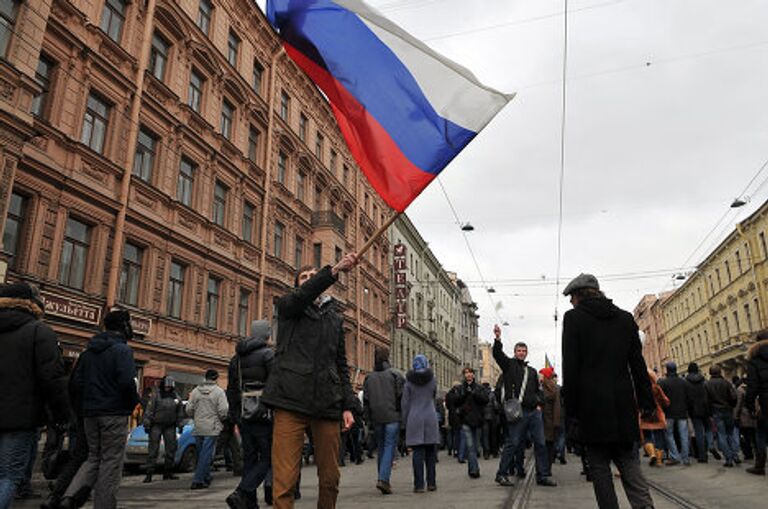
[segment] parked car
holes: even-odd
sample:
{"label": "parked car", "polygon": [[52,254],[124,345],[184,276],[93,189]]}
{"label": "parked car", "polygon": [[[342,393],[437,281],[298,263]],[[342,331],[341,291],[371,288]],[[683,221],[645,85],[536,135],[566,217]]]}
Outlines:
{"label": "parked car", "polygon": [[[195,438],[192,434],[193,427],[193,423],[192,419],[186,419],[183,423],[183,431],[180,435],[177,431],[178,446],[175,458],[175,464],[177,471],[184,472],[190,472],[195,470],[197,455]],[[146,465],[148,454],[149,438],[142,425],[138,425],[130,433],[128,439],[125,462],[126,467],[137,467]],[[158,461],[162,463],[164,455],[164,442],[161,441],[158,457]]]}

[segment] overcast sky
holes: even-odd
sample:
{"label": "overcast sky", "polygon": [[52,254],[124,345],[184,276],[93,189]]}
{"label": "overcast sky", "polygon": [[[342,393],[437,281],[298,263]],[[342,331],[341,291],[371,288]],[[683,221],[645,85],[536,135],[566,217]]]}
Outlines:
{"label": "overcast sky", "polygon": [[[631,273],[630,278],[603,282],[603,289],[621,307],[631,311],[644,294],[672,288],[672,271],[682,266],[768,157],[768,3],[764,0],[570,0],[569,5],[569,42],[562,268],[563,284],[583,270],[599,276]],[[563,0],[367,0],[387,16],[438,51],[472,70],[485,84],[518,95],[440,176],[462,221],[470,221],[476,229],[467,235],[483,274],[497,293],[487,294],[438,183],[431,185],[410,207],[407,212],[445,268],[468,282],[479,306],[481,338],[492,338],[491,329],[497,319],[493,303],[501,301],[500,318],[511,324],[503,330],[508,352],[516,339],[528,341],[533,365],[542,366],[545,352],[559,364],[559,334],[554,323],[557,232],[563,42]],[[745,194],[752,196],[749,205],[729,214],[716,234],[686,264],[695,265],[735,224],[768,199],[767,168]],[[512,279],[540,279],[519,287],[503,281]],[[566,298],[557,299],[560,315],[571,307]],[[636,273],[664,270],[659,277]]]}

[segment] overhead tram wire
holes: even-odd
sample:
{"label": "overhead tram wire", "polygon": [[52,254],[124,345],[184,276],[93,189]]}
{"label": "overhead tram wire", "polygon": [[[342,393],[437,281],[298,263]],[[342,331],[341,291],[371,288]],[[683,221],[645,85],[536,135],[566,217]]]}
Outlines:
{"label": "overhead tram wire", "polygon": [[[511,26],[521,25],[538,22],[544,20],[558,17],[564,15],[565,11],[541,15],[528,18],[523,18],[488,26],[458,31],[436,36],[428,37],[421,40],[428,42],[446,39],[488,31],[490,31]],[[611,0],[606,2],[569,10],[571,14],[578,12],[586,11],[614,5],[620,3],[626,2],[628,0]]]}
{"label": "overhead tram wire", "polygon": [[568,0],[564,0],[563,45],[562,78],[562,95],[560,135],[560,164],[558,194],[558,211],[557,244],[556,265],[554,319],[555,347],[556,353],[558,350],[558,337],[560,290],[560,282],[562,263],[563,210],[564,206],[565,160],[565,149],[567,106],[567,73],[568,51]]}
{"label": "overhead tram wire", "polygon": [[[503,323],[504,321],[500,315],[497,308],[497,303],[488,291],[489,287],[486,282],[476,256],[465,231],[461,231],[465,243],[471,258],[474,264],[481,281],[483,282],[482,286],[492,306],[496,318],[499,323]],[[457,225],[461,225],[461,220],[439,176],[435,178],[439,184],[443,194],[454,216]]]}
{"label": "overhead tram wire", "polygon": [[[736,211],[735,216],[738,216],[738,209],[734,209],[729,206],[725,212],[718,220],[713,227],[696,246],[683,263],[679,272],[682,272],[683,270],[690,262],[699,251],[718,229],[723,222],[732,212]],[[741,192],[737,197],[743,197],[748,191],[750,186],[755,182],[758,177],[768,166],[768,159],[766,159]],[[762,188],[768,181],[768,176],[755,191],[756,192]],[[669,286],[670,282],[667,282],[662,291],[665,291]],[[694,271],[699,269],[695,268]]]}

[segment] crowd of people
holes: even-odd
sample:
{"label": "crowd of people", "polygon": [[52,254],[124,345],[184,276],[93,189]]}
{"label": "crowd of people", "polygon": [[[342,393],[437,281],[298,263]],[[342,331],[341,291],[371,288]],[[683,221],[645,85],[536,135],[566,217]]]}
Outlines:
{"label": "crowd of people", "polygon": [[[405,375],[391,367],[387,348],[375,351],[375,371],[367,376],[360,392],[353,389],[347,364],[342,316],[327,291],[342,273],[358,264],[352,253],[330,268],[303,267],[297,272],[294,289],[277,302],[276,334],[268,321],[253,321],[250,335],[239,342],[228,367],[226,389],[219,386],[217,370],[206,369],[203,382],[183,402],[170,375],[140,399],[132,350],[127,343],[133,336],[129,311],[117,307],[106,312],[102,331],[94,336],[68,374],[54,332],[43,320],[44,306],[35,287],[24,282],[0,286],[0,340],[4,349],[0,369],[7,390],[0,394],[0,509],[10,507],[14,497],[24,497],[29,485],[42,429],[47,430],[42,469],[52,481],[43,509],[82,507],[91,496],[96,509],[116,508],[131,415],[143,426],[150,440],[144,483],[155,482],[161,440],[164,445],[162,480],[175,480],[177,437],[187,419],[192,419],[197,459],[190,490],[208,489],[217,446],[232,458],[241,456],[240,483],[225,501],[233,509],[258,509],[258,489],[263,485],[265,503],[289,509],[300,496],[301,466],[311,458],[318,470],[318,508],[334,508],[339,494],[340,466],[376,458],[376,487],[384,496],[393,493],[391,478],[394,461],[410,456],[414,493],[438,490],[438,452],[443,449],[465,467],[470,480],[481,478],[479,458],[499,458],[493,481],[506,488],[525,475],[525,451],[532,448],[536,483],[545,488],[557,487],[551,469],[556,462],[566,463],[566,449],[580,456],[586,480],[591,481],[600,508],[618,508],[610,462],[615,464],[632,507],[654,507],[640,467],[638,449],[641,443],[651,466],[674,465],[723,459],[725,468],[754,458],[749,474],[765,475],[767,418],[759,409],[768,407],[768,333],[761,333],[750,351],[747,379],[724,379],[719,365],[711,366],[706,380],[696,363],[689,364],[684,378],[673,361],[667,363],[663,379],[645,367],[636,322],[604,296],[594,276],[579,275],[564,290],[575,308],[565,313],[563,325],[563,388],[552,366],[537,371],[527,363],[528,347],[522,342],[515,343],[512,358],[504,352],[500,327],[494,326],[493,357],[503,373],[495,383],[479,383],[471,366],[464,367],[460,380],[445,394],[440,394],[427,356],[416,355]],[[69,444],[67,455],[62,452],[65,434]]]}

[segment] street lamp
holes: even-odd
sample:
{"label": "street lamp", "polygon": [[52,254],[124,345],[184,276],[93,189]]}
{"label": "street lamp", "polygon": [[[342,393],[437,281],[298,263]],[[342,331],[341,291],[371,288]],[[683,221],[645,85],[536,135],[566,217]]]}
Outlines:
{"label": "street lamp", "polygon": [[474,231],[474,227],[471,223],[467,222],[462,224],[461,225],[461,230],[465,232],[469,232]]}
{"label": "street lamp", "polygon": [[737,198],[731,203],[730,208],[739,208],[747,204],[747,201],[744,200],[740,198]]}
{"label": "street lamp", "polygon": [[496,291],[493,287],[489,287],[487,290],[488,293],[496,293]]}

